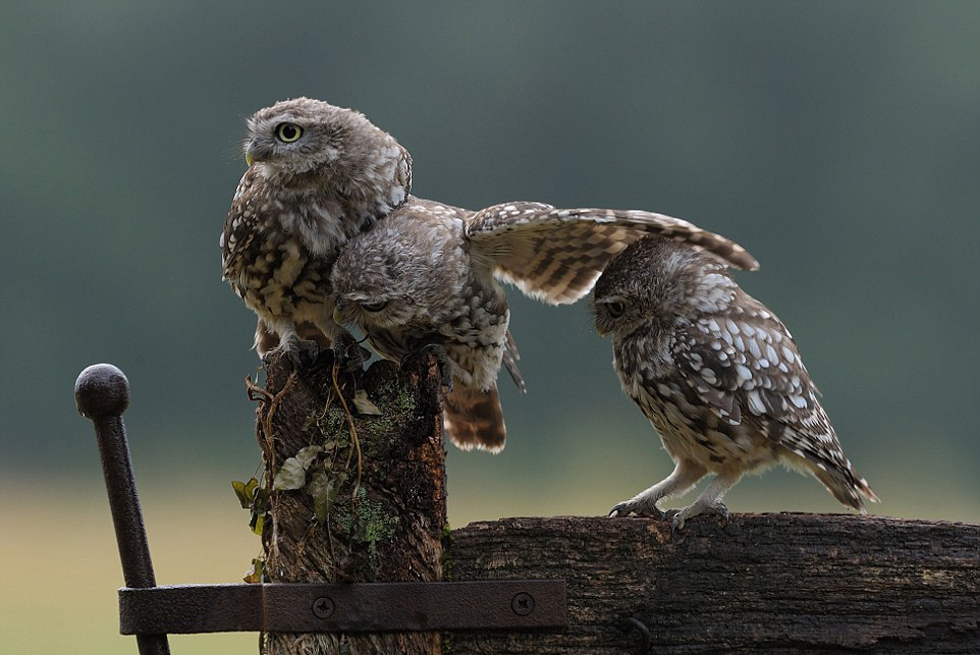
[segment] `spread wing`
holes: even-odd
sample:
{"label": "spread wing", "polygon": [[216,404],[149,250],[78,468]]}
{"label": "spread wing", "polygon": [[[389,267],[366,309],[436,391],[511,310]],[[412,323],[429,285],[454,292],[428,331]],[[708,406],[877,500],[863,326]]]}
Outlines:
{"label": "spread wing", "polygon": [[471,254],[494,271],[498,278],[516,285],[527,295],[551,304],[573,303],[588,293],[610,259],[636,240],[650,234],[678,239],[713,255],[725,264],[753,271],[759,264],[744,248],[725,238],[677,218],[643,211],[600,209],[559,209],[543,203],[514,202],[492,206],[475,213],[467,222],[466,235],[472,246]]}

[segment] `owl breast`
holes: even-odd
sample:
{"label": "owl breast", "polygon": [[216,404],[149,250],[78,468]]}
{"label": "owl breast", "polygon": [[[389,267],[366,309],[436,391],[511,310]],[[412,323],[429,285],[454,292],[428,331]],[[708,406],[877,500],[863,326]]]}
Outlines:
{"label": "owl breast", "polygon": [[649,420],[659,435],[666,450],[675,461],[683,459],[696,461],[710,471],[719,472],[727,467],[736,466],[742,469],[752,469],[775,462],[772,445],[761,433],[748,423],[736,425],[724,421],[701,402],[695,390],[681,377],[670,373],[675,369],[667,335],[647,335],[634,335],[614,344],[614,363],[624,391],[637,405]]}
{"label": "owl breast", "polygon": [[239,196],[234,204],[221,239],[223,254],[224,275],[248,307],[264,318],[273,320],[286,317],[296,320],[312,319],[315,314],[323,312],[330,293],[329,271],[341,243],[320,256],[311,253],[300,231],[282,229],[279,217],[273,213],[276,208],[269,204],[255,204],[246,196]]}

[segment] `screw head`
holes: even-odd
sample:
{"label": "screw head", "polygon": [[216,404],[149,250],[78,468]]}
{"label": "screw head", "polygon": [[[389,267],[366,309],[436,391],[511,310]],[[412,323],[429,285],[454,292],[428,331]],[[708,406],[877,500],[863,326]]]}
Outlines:
{"label": "screw head", "polygon": [[317,618],[326,619],[333,615],[335,607],[334,601],[327,597],[319,597],[312,603],[312,612]]}
{"label": "screw head", "polygon": [[534,609],[535,604],[533,597],[529,594],[525,592],[517,593],[512,600],[512,609],[518,616],[528,616]]}

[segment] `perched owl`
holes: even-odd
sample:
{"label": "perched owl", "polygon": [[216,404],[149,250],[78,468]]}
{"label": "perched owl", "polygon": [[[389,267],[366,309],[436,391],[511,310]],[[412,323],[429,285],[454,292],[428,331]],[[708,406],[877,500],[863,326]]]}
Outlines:
{"label": "perched owl", "polygon": [[866,481],[853,470],[820,403],[819,394],[803,364],[790,333],[772,312],[737,286],[723,263],[672,240],[652,237],[636,242],[609,263],[595,287],[594,306],[597,331],[612,338],[615,368],[625,393],[637,404],[656,429],[677,467],[666,479],[613,508],[611,515],[665,516],[658,506],[659,500],[684,493],[710,472],[717,476],[694,502],[673,515],[673,527],[679,530],[689,518],[709,511],[728,517],[721,497],[746,473],[780,462],[816,477],[842,503],[864,513],[863,497],[878,500]]}
{"label": "perched owl", "polygon": [[310,359],[318,349],[316,342],[331,343],[340,358],[352,357],[359,363],[359,347],[354,347],[350,335],[333,321],[333,296],[329,281],[331,268],[343,244],[404,203],[411,187],[411,157],[392,137],[355,112],[305,97],[277,103],[254,114],[249,120],[244,155],[249,166],[237,188],[219,243],[222,253],[223,276],[259,319],[255,342],[261,355],[278,345],[297,362]]}
{"label": "perched owl", "polygon": [[542,203],[514,202],[493,206],[475,213],[438,203],[411,198],[372,229],[356,237],[345,248],[333,267],[332,286],[337,295],[335,321],[357,324],[380,355],[396,360],[433,347],[441,354],[452,384],[445,396],[445,420],[451,440],[462,449],[478,448],[495,452],[504,447],[505,429],[495,381],[502,361],[520,385],[513,359],[517,357],[507,330],[510,315],[504,293],[493,277],[514,283],[527,294],[550,304],[572,303],[588,293],[609,259],[645,234],[666,235],[686,242],[689,248],[704,250],[708,261],[715,257],[745,269],[758,267],[754,259],[737,244],[679,219],[645,212],[596,209],[558,209]]}

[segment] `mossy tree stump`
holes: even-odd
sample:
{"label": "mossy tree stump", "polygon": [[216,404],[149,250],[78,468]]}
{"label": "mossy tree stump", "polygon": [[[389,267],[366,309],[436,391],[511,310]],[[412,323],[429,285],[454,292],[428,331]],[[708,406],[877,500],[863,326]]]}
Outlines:
{"label": "mossy tree stump", "polygon": [[[330,359],[306,370],[295,369],[289,359],[279,358],[269,364],[265,389],[251,388],[257,401],[257,435],[262,452],[268,497],[262,532],[265,581],[302,583],[438,581],[442,576],[442,539],[446,524],[445,477],[439,373],[434,358],[416,358],[402,368],[391,362],[377,362],[361,375],[335,374]],[[263,651],[272,655],[380,654],[429,655],[439,652],[439,635],[431,632],[369,634],[267,634]]]}

